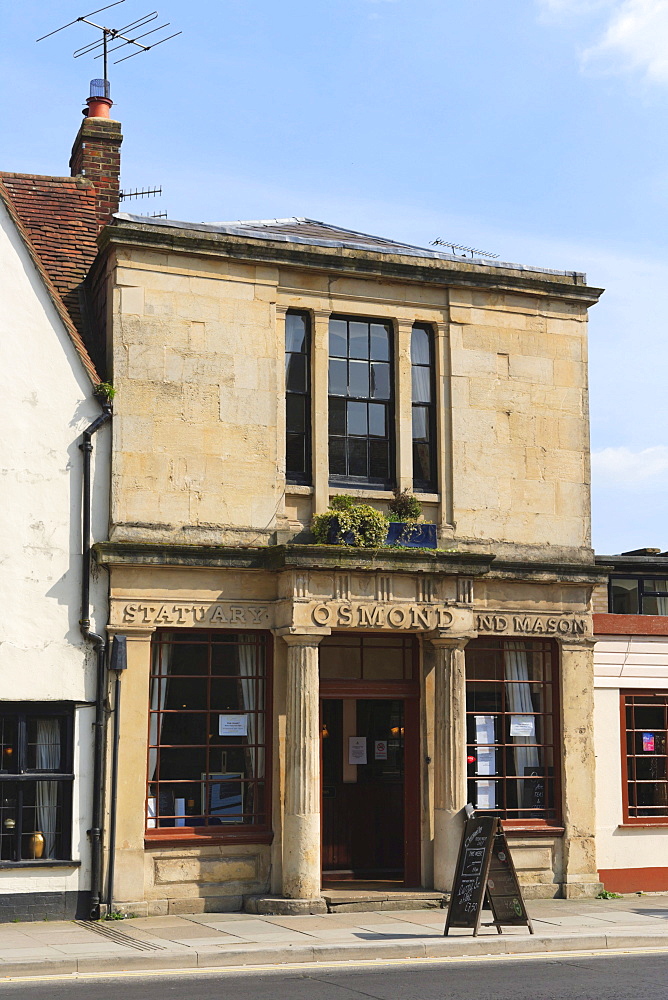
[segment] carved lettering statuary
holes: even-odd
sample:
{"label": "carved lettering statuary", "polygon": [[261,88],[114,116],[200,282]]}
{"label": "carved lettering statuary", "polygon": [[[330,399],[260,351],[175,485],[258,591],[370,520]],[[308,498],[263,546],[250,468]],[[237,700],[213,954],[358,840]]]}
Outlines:
{"label": "carved lettering statuary", "polygon": [[265,628],[271,625],[270,609],[265,605],[254,605],[238,603],[217,602],[212,604],[181,602],[177,603],[157,602],[127,602],[121,606],[120,622],[125,625],[144,626],[165,626],[169,625],[189,627],[223,627],[228,626],[261,627]]}

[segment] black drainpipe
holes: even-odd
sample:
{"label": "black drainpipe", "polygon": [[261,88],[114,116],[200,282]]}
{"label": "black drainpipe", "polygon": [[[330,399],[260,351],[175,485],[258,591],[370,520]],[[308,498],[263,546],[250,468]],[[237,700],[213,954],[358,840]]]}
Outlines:
{"label": "black drainpipe", "polygon": [[107,402],[103,402],[103,411],[83,433],[82,442],[79,446],[83,454],[82,525],[82,563],[80,631],[83,637],[94,644],[97,658],[93,766],[92,784],[93,788],[92,823],[89,833],[91,844],[91,876],[90,919],[99,919],[102,884],[102,830],[104,799],[105,703],[106,686],[105,657],[106,643],[104,638],[91,630],[90,610],[91,506],[91,473],[92,435],[111,419],[111,405]]}

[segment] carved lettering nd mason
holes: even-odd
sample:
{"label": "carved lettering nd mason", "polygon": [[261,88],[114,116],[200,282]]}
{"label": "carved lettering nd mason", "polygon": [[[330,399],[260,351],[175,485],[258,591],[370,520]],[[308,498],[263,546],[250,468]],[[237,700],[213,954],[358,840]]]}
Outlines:
{"label": "carved lettering nd mason", "polygon": [[448,628],[452,623],[453,617],[446,607],[432,605],[372,603],[358,603],[347,602],[339,604],[323,603],[315,605],[311,612],[312,624],[322,627],[416,629],[428,631],[437,628]]}
{"label": "carved lettering nd mason", "polygon": [[181,602],[177,603],[155,601],[157,602],[123,602],[115,607],[115,617],[121,625],[150,626],[157,627],[171,625],[190,627],[215,627],[235,626],[268,628],[272,622],[269,606],[237,603],[232,602],[200,603]]}
{"label": "carved lettering nd mason", "polygon": [[586,635],[589,630],[589,623],[587,618],[570,614],[566,615],[532,614],[506,614],[490,613],[476,615],[475,624],[476,630],[481,634],[520,635],[534,635],[571,636]]}

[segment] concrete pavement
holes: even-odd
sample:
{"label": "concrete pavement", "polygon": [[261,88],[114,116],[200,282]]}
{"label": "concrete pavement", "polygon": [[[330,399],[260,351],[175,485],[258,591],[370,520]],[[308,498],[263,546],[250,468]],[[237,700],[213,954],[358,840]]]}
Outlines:
{"label": "concrete pavement", "polygon": [[257,916],[245,913],[215,913],[161,916],[92,923],[69,921],[0,924],[0,981],[18,977],[97,973],[111,975],[125,971],[220,968],[312,962],[328,963],[406,958],[432,958],[645,948],[668,949],[668,895],[634,895],[614,900],[529,900],[527,904],[536,932],[531,937],[526,928],[508,928],[499,936],[494,927],[485,927],[475,939],[470,931],[454,930],[448,938],[442,937],[446,910],[377,911],[300,916]]}

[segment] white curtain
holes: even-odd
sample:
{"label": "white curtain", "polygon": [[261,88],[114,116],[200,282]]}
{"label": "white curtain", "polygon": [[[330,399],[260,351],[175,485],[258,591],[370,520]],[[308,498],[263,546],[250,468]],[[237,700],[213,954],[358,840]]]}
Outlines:
{"label": "white curtain", "polygon": [[[37,823],[44,837],[43,858],[53,858],[55,853],[56,839],[58,795],[59,786],[57,781],[37,781],[36,788]],[[36,767],[40,770],[58,770],[60,766],[61,749],[60,734],[60,720],[55,718],[37,719],[36,734]]]}
{"label": "white curtain", "polygon": [[[522,720],[533,719],[533,735],[511,735],[511,739],[515,745],[514,751],[516,774],[520,776],[529,774],[540,767],[539,748],[528,744],[536,744],[535,716],[529,681],[528,658],[523,642],[510,640],[504,643],[504,665],[506,684],[506,699],[511,715],[521,716]],[[518,780],[518,808],[524,808],[529,797],[527,793],[529,783],[525,780]]]}
{"label": "white curtain", "polygon": [[[256,689],[258,668],[256,644],[239,644],[238,649],[239,672],[244,710],[248,713],[247,718],[247,743],[252,744],[258,743],[258,720],[256,698]],[[247,751],[250,767],[250,773],[246,777],[264,777],[264,748],[252,746]]]}
{"label": "white curtain", "polygon": [[658,615],[664,616],[668,616],[668,595],[664,597],[656,597],[657,605],[657,611]]}
{"label": "white curtain", "polygon": [[151,711],[149,729],[149,744],[150,742],[148,769],[149,781],[155,781],[158,757],[157,745],[160,741],[161,730],[164,717],[161,713],[165,706],[168,688],[168,673],[171,665],[172,649],[171,643],[172,633],[163,633],[162,637],[164,641],[157,645],[155,652],[154,669],[154,675],[151,680],[150,701]]}

